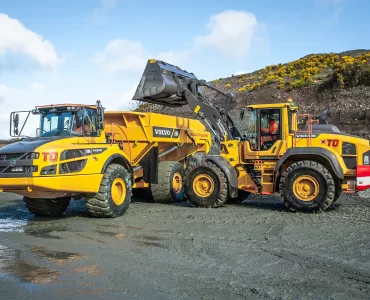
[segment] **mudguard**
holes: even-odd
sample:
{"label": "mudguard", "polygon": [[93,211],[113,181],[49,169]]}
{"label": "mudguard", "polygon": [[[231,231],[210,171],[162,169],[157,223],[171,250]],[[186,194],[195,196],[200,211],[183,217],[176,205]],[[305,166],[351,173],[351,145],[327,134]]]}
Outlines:
{"label": "mudguard", "polygon": [[207,155],[203,158],[214,163],[223,171],[227,178],[228,179],[229,191],[231,198],[234,198],[238,196],[238,178],[237,173],[234,167],[224,158],[220,156],[214,155]]}
{"label": "mudguard", "polygon": [[335,174],[338,178],[343,179],[344,175],[343,170],[334,154],[326,149],[321,148],[307,147],[297,147],[293,148],[289,148],[277,163],[276,170],[277,177],[281,176],[280,175],[279,171],[281,166],[282,166],[289,157],[299,155],[321,156],[329,162],[332,169]]}
{"label": "mudguard", "polygon": [[107,159],[103,166],[101,173],[104,173],[111,162],[115,161],[124,165],[131,174],[133,174],[133,171],[131,166],[127,159],[122,155],[118,154],[113,154]]}

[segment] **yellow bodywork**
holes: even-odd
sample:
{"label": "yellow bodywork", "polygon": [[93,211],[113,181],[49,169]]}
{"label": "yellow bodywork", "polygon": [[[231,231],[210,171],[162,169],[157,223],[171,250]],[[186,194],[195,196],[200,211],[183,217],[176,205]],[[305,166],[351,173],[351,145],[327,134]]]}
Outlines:
{"label": "yellow bodywork", "polygon": [[[180,161],[185,165],[185,158],[197,152],[209,153],[211,145],[211,135],[200,121],[179,117],[170,116],[153,113],[140,113],[127,111],[111,112],[104,112],[104,128],[98,137],[77,136],[56,139],[34,149],[33,152],[37,154],[32,163],[35,169],[31,176],[26,177],[10,176],[0,176],[0,191],[12,192],[32,198],[55,198],[86,193],[97,193],[103,176],[104,168],[115,159],[121,162],[124,160],[133,173],[133,188],[146,187],[150,184],[143,179],[143,169],[140,164],[143,158],[154,148],[158,149],[159,161]],[[61,172],[61,165],[84,160],[84,166],[79,172],[70,172],[65,174]],[[116,195],[117,204],[124,198],[121,182],[115,182],[113,191]],[[82,150],[84,155],[70,159],[63,159],[63,152],[69,150]],[[55,166],[56,174],[42,174],[42,169]],[[181,189],[182,181],[176,187]],[[5,146],[2,153],[7,151]],[[168,132],[172,133],[168,137]]]}
{"label": "yellow bodywork", "polygon": [[[356,166],[368,164],[363,162],[363,153],[370,153],[370,145],[368,140],[357,137],[335,132],[316,134],[307,130],[300,130],[298,126],[300,116],[297,112],[297,107],[289,103],[281,103],[277,104],[272,104],[252,105],[247,108],[255,110],[262,109],[281,109],[281,117],[280,122],[281,134],[281,138],[274,143],[268,150],[253,150],[249,141],[230,140],[226,142],[222,142],[222,149],[221,156],[225,158],[237,171],[238,177],[238,189],[250,192],[256,194],[272,194],[277,192],[277,172],[283,173],[293,162],[306,159],[315,160],[315,154],[310,155],[306,154],[299,155],[295,155],[294,158],[289,158],[278,168],[280,160],[289,149],[295,148],[297,149],[308,148],[312,150],[324,149],[330,152],[335,160],[343,171],[344,178],[340,180],[340,184],[336,187],[345,193],[350,193],[355,192],[356,178]],[[296,195],[304,201],[308,201],[313,198],[317,191],[317,186],[316,182],[307,178],[302,178],[302,180],[296,183]],[[247,171],[246,165],[249,165],[252,169],[261,173],[261,181],[259,187],[254,181],[249,171]],[[356,149],[356,154],[342,154],[342,148],[343,143],[349,143],[355,145]],[[345,162],[344,159],[353,159],[355,163],[354,167],[349,168]],[[288,118],[289,111],[292,116],[292,120],[289,125]],[[310,118],[308,114],[302,116]]]}

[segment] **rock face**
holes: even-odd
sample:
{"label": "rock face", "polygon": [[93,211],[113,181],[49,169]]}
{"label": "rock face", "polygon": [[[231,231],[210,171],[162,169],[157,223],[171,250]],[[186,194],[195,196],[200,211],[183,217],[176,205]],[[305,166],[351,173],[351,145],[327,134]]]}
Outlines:
{"label": "rock face", "polygon": [[[335,125],[343,132],[370,139],[370,50],[353,50],[337,54],[320,54],[308,55],[301,59],[287,64],[281,64],[264,68],[255,72],[212,81],[210,84],[226,92],[232,92],[235,96],[235,100],[232,106],[231,114],[235,116],[238,125],[243,125],[237,121],[241,108],[251,104],[261,104],[286,102],[289,97],[297,104],[301,113],[308,113],[316,116],[325,108],[329,108],[330,115],[329,122]],[[141,111],[149,111],[192,118],[197,117],[187,106],[179,108],[169,108],[159,105],[143,104],[136,110]],[[205,92],[211,101],[222,107],[225,103],[219,103],[213,99],[211,94]]]}

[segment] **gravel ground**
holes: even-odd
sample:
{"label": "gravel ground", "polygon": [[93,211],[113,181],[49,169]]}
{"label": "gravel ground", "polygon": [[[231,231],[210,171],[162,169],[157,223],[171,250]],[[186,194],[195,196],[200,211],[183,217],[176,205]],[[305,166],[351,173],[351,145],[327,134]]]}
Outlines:
{"label": "gravel ground", "polygon": [[333,209],[319,214],[288,213],[278,198],[254,198],[238,205],[231,204],[219,209],[192,208],[186,203],[171,205],[156,204],[139,200],[133,201],[125,215],[115,219],[96,219],[88,217],[82,201],[74,201],[63,218],[57,219],[35,217],[28,213],[19,197],[11,194],[0,194],[0,290],[2,299],[44,299],[48,298],[89,299],[93,298],[116,299],[352,299],[370,299],[370,198],[342,196]]}

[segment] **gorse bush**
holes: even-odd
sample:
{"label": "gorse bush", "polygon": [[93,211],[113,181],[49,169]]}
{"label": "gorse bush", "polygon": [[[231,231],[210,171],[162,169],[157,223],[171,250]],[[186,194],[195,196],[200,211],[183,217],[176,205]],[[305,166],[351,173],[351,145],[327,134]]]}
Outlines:
{"label": "gorse bush", "polygon": [[[260,70],[249,76],[245,74],[239,77],[238,83],[243,85],[237,91],[241,92],[246,91],[252,91],[267,85],[273,84],[277,84],[278,88],[287,90],[295,88],[306,87],[319,82],[329,79],[331,76],[336,80],[340,87],[351,86],[362,84],[370,85],[370,53],[365,53],[355,57],[347,56],[342,56],[335,54],[317,54],[305,57],[287,64],[272,65]],[[226,84],[226,87],[231,87],[231,84]]]}

